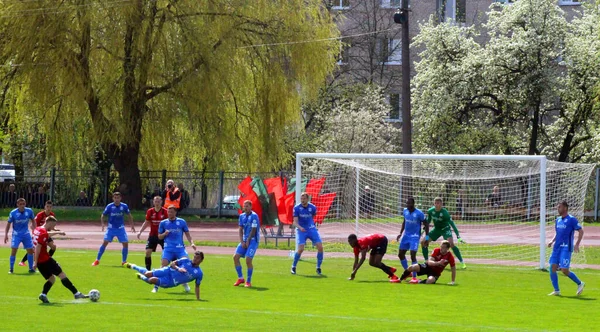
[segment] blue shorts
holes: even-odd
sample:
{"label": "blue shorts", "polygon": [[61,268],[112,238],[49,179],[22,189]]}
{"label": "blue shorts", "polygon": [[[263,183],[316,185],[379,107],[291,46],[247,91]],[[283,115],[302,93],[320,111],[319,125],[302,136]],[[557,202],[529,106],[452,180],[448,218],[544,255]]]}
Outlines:
{"label": "blue shorts", "polygon": [[258,247],[258,242],[255,240],[251,240],[248,248],[244,249],[241,244],[242,243],[238,244],[238,245],[236,249],[235,254],[239,254],[242,258],[247,257],[252,259],[255,255]]}
{"label": "blue shorts", "polygon": [[11,241],[11,248],[15,249],[18,248],[21,243],[23,243],[23,247],[26,249],[31,249],[33,248],[33,244],[32,240],[31,235],[30,233],[20,234],[13,233]]}
{"label": "blue shorts", "polygon": [[315,228],[311,228],[309,230],[308,228],[305,232],[301,232],[299,229],[296,229],[297,237],[296,235],[298,245],[305,245],[307,239],[310,239],[313,244],[322,243],[320,236],[317,229]]}
{"label": "blue shorts", "polygon": [[175,285],[173,278],[171,274],[170,267],[163,267],[165,268],[156,269],[152,271],[154,277],[158,278],[159,280],[158,284],[157,284],[159,287],[168,288],[174,287]]}
{"label": "blue shorts", "polygon": [[185,249],[186,248],[177,248],[173,249],[166,249],[162,251],[162,254],[161,259],[165,259],[170,262],[181,258],[188,257],[188,255]]}
{"label": "blue shorts", "polygon": [[569,249],[570,248],[564,248],[554,249],[550,257],[549,261],[549,265],[557,264],[560,269],[568,269],[570,266],[571,257],[572,253]]}
{"label": "blue shorts", "polygon": [[115,236],[118,240],[121,243],[127,243],[128,241],[128,237],[125,228],[120,228],[116,229],[114,228],[108,228],[106,232],[104,237],[104,241],[112,242]]}
{"label": "blue shorts", "polygon": [[401,239],[399,246],[399,250],[404,250],[417,251],[419,246],[419,242],[420,238],[418,237],[413,237],[403,236]]}

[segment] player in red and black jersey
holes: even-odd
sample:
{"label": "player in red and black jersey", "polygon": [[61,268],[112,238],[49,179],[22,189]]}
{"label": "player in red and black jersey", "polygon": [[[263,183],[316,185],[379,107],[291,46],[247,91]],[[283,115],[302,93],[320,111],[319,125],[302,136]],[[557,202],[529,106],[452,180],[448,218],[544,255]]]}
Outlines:
{"label": "player in red and black jersey", "polygon": [[433,284],[436,282],[447,265],[451,265],[452,281],[448,284],[453,285],[455,284],[456,271],[454,255],[449,251],[450,245],[449,241],[443,241],[440,247],[435,249],[427,262],[410,266],[404,271],[400,279],[401,282],[406,279],[412,272],[416,272],[418,276],[427,275],[427,279],[423,279],[418,283]]}
{"label": "player in red and black jersey", "polygon": [[[45,219],[50,216],[55,216],[54,212],[52,212],[52,209],[53,205],[52,201],[49,200],[45,202],[45,206],[43,210],[36,215],[34,219],[36,224],[36,228],[41,226],[45,223]],[[27,253],[22,259],[20,263],[19,262],[19,266],[24,266],[27,261]],[[54,249],[51,249],[49,252],[50,257],[52,257],[54,253]],[[59,230],[57,229],[53,229],[50,231],[54,231],[59,232]]]}
{"label": "player in red and black jersey", "polygon": [[55,281],[55,276],[58,276],[61,280],[62,284],[73,293],[75,299],[87,298],[89,296],[83,294],[77,290],[63,271],[60,266],[49,254],[47,249],[49,245],[54,250],[56,247],[50,236],[58,234],[63,235],[65,234],[62,232],[51,231],[56,227],[56,217],[50,216],[45,219],[45,222],[42,226],[35,228],[33,235],[33,242],[35,247],[34,262],[33,267],[38,269],[41,275],[46,279],[46,283],[44,284],[42,293],[37,297],[44,303],[49,303],[47,295]]}
{"label": "player in red and black jersey", "polygon": [[[387,274],[391,281],[399,279],[395,274],[396,270],[394,267],[389,267],[382,263],[382,259],[387,250],[388,240],[386,236],[381,234],[374,234],[358,239],[355,234],[348,235],[348,242],[354,251],[355,259],[353,267],[353,271],[349,279],[350,280],[354,280],[356,273],[363,263],[365,259],[367,251],[371,250],[369,260],[369,265],[380,269]],[[360,262],[358,258],[359,252],[361,255]]]}
{"label": "player in red and black jersey", "polygon": [[147,210],[146,214],[145,221],[136,237],[139,239],[141,235],[148,225],[150,225],[150,231],[146,246],[146,251],[145,264],[147,270],[151,270],[152,261],[151,258],[152,252],[155,252],[158,245],[160,245],[163,250],[164,248],[164,240],[158,238],[158,228],[161,221],[168,218],[168,212],[166,208],[162,207],[163,204],[161,196],[155,196],[153,200],[153,207]]}

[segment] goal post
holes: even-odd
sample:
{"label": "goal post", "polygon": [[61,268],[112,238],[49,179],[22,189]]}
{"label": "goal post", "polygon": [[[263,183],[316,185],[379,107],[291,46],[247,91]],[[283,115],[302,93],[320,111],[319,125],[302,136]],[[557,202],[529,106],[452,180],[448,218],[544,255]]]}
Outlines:
{"label": "goal post", "polygon": [[[441,155],[383,154],[304,153],[296,153],[295,183],[300,184],[306,179],[326,178],[322,191],[336,193],[336,197],[320,229],[324,241],[345,241],[345,236],[352,233],[362,236],[372,232],[379,232],[395,239],[400,230],[402,212],[407,196],[415,197],[417,207],[425,212],[433,203],[433,197],[444,197],[444,204],[458,224],[459,230],[468,243],[469,249],[465,259],[470,260],[469,253],[481,260],[510,260],[534,262],[543,269],[547,263],[546,240],[553,228],[546,226],[555,218],[547,213],[562,199],[570,200],[570,213],[582,220],[585,190],[593,165],[561,163],[549,161],[543,156],[491,155]],[[490,203],[490,193],[497,189],[503,199]],[[298,205],[303,189],[301,185],[295,185],[295,198]],[[450,203],[451,199],[456,199],[456,206]],[[520,257],[509,257],[514,254]]]}

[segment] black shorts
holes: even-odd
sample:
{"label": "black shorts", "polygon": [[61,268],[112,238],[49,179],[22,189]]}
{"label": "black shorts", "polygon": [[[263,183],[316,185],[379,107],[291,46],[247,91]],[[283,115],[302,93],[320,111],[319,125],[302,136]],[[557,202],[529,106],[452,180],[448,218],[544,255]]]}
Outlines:
{"label": "black shorts", "polygon": [[436,281],[437,281],[440,276],[441,275],[431,269],[431,267],[429,267],[428,263],[421,263],[420,266],[420,271],[416,273],[419,276],[423,275],[427,275],[427,277],[434,277]]}
{"label": "black shorts", "polygon": [[164,251],[164,239],[162,240],[157,237],[159,236],[149,236],[147,242],[146,246],[146,250],[151,249],[154,253],[156,250],[159,244]]}
{"label": "black shorts", "polygon": [[48,279],[53,275],[57,276],[63,272],[59,264],[52,258],[51,257],[48,261],[41,263],[38,264],[37,267],[40,273],[46,280]]}
{"label": "black shorts", "polygon": [[387,237],[384,237],[379,243],[376,247],[371,250],[370,255],[383,255],[386,253],[388,244],[388,240]]}

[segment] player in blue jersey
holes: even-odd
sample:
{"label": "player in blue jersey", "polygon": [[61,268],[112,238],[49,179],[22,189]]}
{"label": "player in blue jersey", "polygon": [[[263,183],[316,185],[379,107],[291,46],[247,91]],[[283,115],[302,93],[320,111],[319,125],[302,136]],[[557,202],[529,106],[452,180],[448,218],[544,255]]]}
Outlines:
{"label": "player in blue jersey", "polygon": [[[259,223],[258,215],[252,211],[252,203],[249,199],[243,202],[243,212],[239,217],[239,230],[238,230],[240,242],[237,247],[233,257],[236,273],[237,271],[238,278],[234,285],[237,286],[245,282],[245,287],[251,287],[251,281],[253,270],[253,259],[259,244],[259,236],[260,232],[258,231]],[[242,267],[240,263],[240,257],[245,257],[248,271],[246,282],[243,278],[243,274]]]}
{"label": "player in blue jersey", "polygon": [[[405,254],[410,249],[411,261],[411,265],[418,264],[416,257],[421,233],[421,226],[422,224],[426,235],[429,235],[429,225],[425,220],[425,216],[423,212],[415,207],[415,201],[413,197],[409,197],[406,203],[406,207],[403,211],[404,220],[402,224],[400,233],[397,237],[397,241],[399,241],[399,248],[398,255],[401,264],[404,269],[408,269],[408,265]],[[413,271],[413,277],[409,283],[418,283],[417,273]]]}
{"label": "player in blue jersey", "polygon": [[194,280],[196,285],[195,288],[196,299],[200,301],[200,284],[203,278],[203,272],[199,266],[204,259],[204,254],[200,251],[196,251],[193,260],[191,260],[187,257],[181,258],[170,263],[171,265],[150,271],[142,267],[127,263],[124,266],[135,270],[139,272],[137,276],[140,279],[150,284],[165,288],[171,288],[181,284],[186,284]]}
{"label": "player in blue jersey", "polygon": [[316,274],[321,275],[322,273],[321,266],[323,259],[323,248],[321,239],[313,219],[316,214],[317,210],[315,205],[309,203],[309,195],[306,193],[302,193],[301,198],[301,203],[296,205],[293,210],[293,224],[296,228],[296,237],[298,250],[295,252],[291,273],[296,275],[296,266],[304,250],[307,239],[310,239],[312,243],[316,246],[318,251],[317,256]]}
{"label": "player in blue jersey", "polygon": [[108,204],[101,216],[101,222],[102,232],[105,229],[104,222],[105,215],[108,217],[108,225],[103,242],[98,252],[96,260],[91,264],[96,267],[99,263],[108,243],[113,241],[114,237],[117,237],[118,241],[122,244],[122,264],[126,264],[128,253],[128,238],[124,223],[124,216],[127,215],[131,226],[131,231],[135,233],[133,218],[127,205],[121,202],[122,195],[118,192],[113,192],[113,203]]}
{"label": "player in blue jersey", "polygon": [[[553,248],[549,261],[551,267],[550,276],[554,291],[548,295],[555,296],[560,296],[557,271],[559,269],[568,277],[578,285],[576,295],[579,296],[583,291],[585,283],[579,280],[577,276],[569,270],[572,251],[579,252],[579,246],[584,234],[583,228],[577,219],[568,213],[568,204],[565,200],[558,204],[557,209],[560,216],[555,220],[555,229],[556,233],[554,237],[547,246]],[[574,234],[576,230],[578,233],[577,241],[574,245]]]}
{"label": "player in blue jersey", "polygon": [[[158,236],[159,240],[164,240],[164,248],[162,252],[162,256],[161,263],[162,267],[168,266],[171,262],[179,259],[188,257],[185,247],[183,236],[185,234],[187,239],[190,243],[194,251],[196,251],[196,247],[192,238],[185,220],[177,217],[177,209],[175,205],[170,205],[167,209],[168,219],[163,220],[159,225]],[[183,286],[186,292],[190,292],[190,288],[187,283],[183,283]],[[154,293],[158,291],[158,285],[156,285],[152,291]]]}
{"label": "player in blue jersey", "polygon": [[6,224],[4,243],[8,243],[8,233],[12,224],[13,230],[11,244],[10,265],[9,274],[13,273],[17,250],[20,244],[23,243],[23,247],[27,250],[27,255],[29,266],[29,272],[34,274],[35,270],[33,267],[34,259],[33,260],[34,248],[30,230],[35,229],[34,213],[30,208],[26,208],[26,200],[20,197],[17,201],[17,208],[10,212],[7,225]]}

